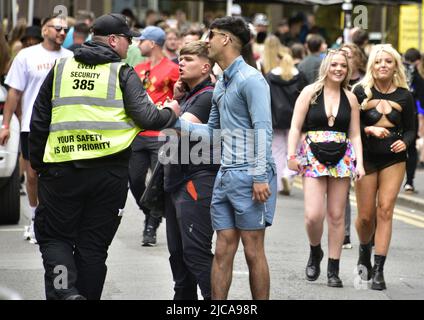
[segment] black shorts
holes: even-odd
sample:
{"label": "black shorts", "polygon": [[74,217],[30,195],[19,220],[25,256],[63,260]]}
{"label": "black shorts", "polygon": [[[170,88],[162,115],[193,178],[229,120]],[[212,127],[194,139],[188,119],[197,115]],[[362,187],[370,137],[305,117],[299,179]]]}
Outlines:
{"label": "black shorts", "polygon": [[20,143],[22,155],[24,160],[28,160],[29,162],[29,132],[21,132],[20,137]]}

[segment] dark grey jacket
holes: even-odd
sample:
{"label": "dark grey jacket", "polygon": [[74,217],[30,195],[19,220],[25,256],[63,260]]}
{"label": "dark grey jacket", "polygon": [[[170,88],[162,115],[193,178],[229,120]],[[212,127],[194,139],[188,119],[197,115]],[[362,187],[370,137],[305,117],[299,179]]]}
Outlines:
{"label": "dark grey jacket", "polygon": [[311,54],[307,56],[299,63],[298,68],[305,76],[309,85],[317,80],[319,74],[319,70],[322,60],[320,53],[314,53],[316,54]]}

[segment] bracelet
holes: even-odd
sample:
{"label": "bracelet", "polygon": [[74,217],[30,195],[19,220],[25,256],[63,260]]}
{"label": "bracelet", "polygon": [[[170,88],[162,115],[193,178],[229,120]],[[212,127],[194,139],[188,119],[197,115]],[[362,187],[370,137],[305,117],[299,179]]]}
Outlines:
{"label": "bracelet", "polygon": [[2,124],[1,127],[1,129],[9,129],[9,124]]}
{"label": "bracelet", "polygon": [[294,160],[298,157],[295,155],[289,155],[291,156],[287,156],[287,161]]}

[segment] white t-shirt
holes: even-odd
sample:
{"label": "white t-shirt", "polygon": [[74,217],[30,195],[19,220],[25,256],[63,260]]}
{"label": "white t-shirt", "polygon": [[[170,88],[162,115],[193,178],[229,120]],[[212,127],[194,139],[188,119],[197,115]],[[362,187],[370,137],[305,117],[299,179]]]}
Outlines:
{"label": "white t-shirt", "polygon": [[50,51],[45,49],[41,43],[21,50],[14,59],[5,81],[6,84],[15,89],[23,92],[22,99],[22,115],[21,132],[30,132],[30,122],[34,103],[39,92],[41,86],[50,70],[54,65],[56,59],[64,57],[72,57],[73,53],[69,50],[62,48],[58,51]]}

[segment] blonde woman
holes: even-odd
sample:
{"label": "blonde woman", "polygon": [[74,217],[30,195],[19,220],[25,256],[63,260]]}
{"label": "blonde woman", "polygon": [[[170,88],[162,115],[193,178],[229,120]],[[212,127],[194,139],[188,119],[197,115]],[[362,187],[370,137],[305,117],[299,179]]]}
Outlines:
{"label": "blonde woman", "polygon": [[[331,287],[343,287],[342,282],[339,277],[339,264],[344,236],[344,214],[348,189],[352,178],[360,179],[364,174],[362,159],[362,147],[360,133],[359,106],[355,96],[347,90],[350,76],[350,69],[345,50],[330,50],[321,65],[318,80],[304,89],[297,100],[295,107],[289,135],[288,156],[288,169],[298,171],[303,177],[306,228],[310,244],[310,254],[305,273],[308,281],[316,281],[320,274],[320,263],[323,257],[323,252],[320,245],[323,232],[323,224],[326,217],[328,221],[328,254],[327,285]],[[296,155],[296,147],[302,132],[302,127],[307,133],[298,154]],[[336,157],[325,157],[330,146],[335,151]]]}
{"label": "blonde woman", "polygon": [[[362,278],[368,280],[372,278],[372,290],[382,290],[386,289],[383,270],[391,239],[393,212],[395,204],[405,174],[406,148],[415,140],[414,101],[412,95],[408,90],[404,68],[399,53],[389,44],[375,46],[370,53],[367,69],[365,76],[354,88],[354,92],[361,106],[361,125],[364,147],[364,164],[366,176],[356,184],[356,193],[358,208],[358,216],[356,222],[356,227],[360,242],[358,266],[358,271]],[[374,266],[371,267],[371,249],[370,241],[375,230],[375,245]]]}
{"label": "blonde woman", "polygon": [[288,48],[281,48],[277,55],[279,62],[279,66],[271,70],[265,77],[270,87],[271,99],[271,107],[273,127],[272,153],[276,162],[277,170],[277,187],[279,192],[285,195],[290,195],[293,172],[288,171],[287,164],[288,136],[295,103],[300,93],[307,84],[305,76],[296,68],[292,57]]}
{"label": "blonde woman", "polygon": [[280,51],[283,47],[280,42],[279,38],[274,35],[270,35],[266,39],[265,38],[263,55],[261,57],[261,65],[263,73],[266,74],[268,73],[275,68],[279,66],[280,62],[278,55]]}

